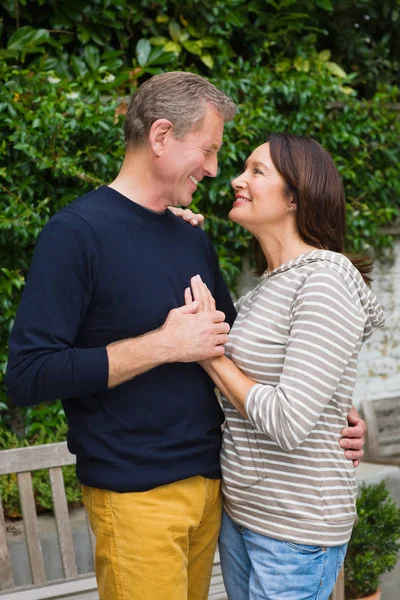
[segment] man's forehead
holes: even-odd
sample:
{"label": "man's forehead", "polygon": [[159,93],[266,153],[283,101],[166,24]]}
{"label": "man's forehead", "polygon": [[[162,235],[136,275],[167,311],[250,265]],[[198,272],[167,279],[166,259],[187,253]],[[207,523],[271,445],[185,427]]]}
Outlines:
{"label": "man's forehead", "polygon": [[224,126],[224,119],[222,115],[216,111],[212,111],[215,113],[211,115],[206,115],[191,128],[190,134],[202,143],[208,145],[210,148],[218,150],[222,143],[222,138]]}

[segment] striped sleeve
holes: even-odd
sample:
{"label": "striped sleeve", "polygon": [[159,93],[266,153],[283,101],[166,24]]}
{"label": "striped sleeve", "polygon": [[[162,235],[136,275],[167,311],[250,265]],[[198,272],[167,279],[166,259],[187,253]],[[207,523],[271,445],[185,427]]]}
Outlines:
{"label": "striped sleeve", "polygon": [[276,386],[259,384],[252,386],[246,397],[245,406],[250,421],[254,428],[266,434],[285,450],[293,450],[302,444],[314,428],[326,406],[332,398],[344,372],[355,351],[360,345],[365,323],[345,282],[339,274],[330,269],[322,268],[310,274],[300,289],[292,305],[289,337],[280,381]]}
{"label": "striped sleeve", "polygon": [[237,312],[238,313],[246,300],[249,298],[252,292],[253,291],[249,291],[234,302],[234,306]]}

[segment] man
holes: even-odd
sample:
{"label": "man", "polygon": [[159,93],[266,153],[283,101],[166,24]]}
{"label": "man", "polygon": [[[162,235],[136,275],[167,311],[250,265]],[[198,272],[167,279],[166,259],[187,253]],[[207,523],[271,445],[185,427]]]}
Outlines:
{"label": "man", "polygon": [[[69,425],[68,446],[77,456],[77,475],[83,486],[84,500],[96,538],[96,573],[101,600],[206,600],[221,514],[218,455],[223,417],[210,381],[195,361],[221,354],[236,313],[218,268],[217,257],[206,235],[169,212],[167,206],[188,206],[200,180],[217,174],[217,153],[221,145],[224,122],[234,117],[235,107],[230,99],[198,75],[176,72],[155,76],[140,87],[132,99],[125,122],[126,156],[116,180],[82,197],[54,215],[40,236],[10,341],[8,382],[10,396],[17,404],[33,404],[61,397]],[[200,274],[215,297],[218,311],[196,314],[197,304],[182,308],[185,288],[194,274]]]}

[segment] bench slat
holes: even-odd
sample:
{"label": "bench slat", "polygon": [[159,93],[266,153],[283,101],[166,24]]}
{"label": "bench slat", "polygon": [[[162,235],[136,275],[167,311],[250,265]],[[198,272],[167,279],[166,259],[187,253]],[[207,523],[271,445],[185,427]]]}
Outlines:
{"label": "bench slat", "polygon": [[398,431],[391,431],[387,429],[383,432],[381,433],[379,437],[380,444],[383,448],[384,447],[389,444],[398,444],[400,447],[400,427]]}
{"label": "bench slat", "polygon": [[[378,412],[379,424],[378,422],[379,427],[379,431],[383,431],[387,429],[391,430],[395,430],[400,431],[400,414],[396,415],[393,411],[392,413],[386,416],[380,416]],[[400,402],[399,407],[400,409]]]}
{"label": "bench slat", "polygon": [[95,575],[89,577],[85,575],[74,580],[53,582],[39,588],[21,588],[17,591],[8,593],[4,596],[0,593],[1,600],[52,600],[66,598],[72,600],[72,598],[88,598],[88,592],[95,592],[97,587]]}
{"label": "bench slat", "polygon": [[87,513],[85,510],[86,514],[86,520],[89,536],[90,544],[92,553],[93,561],[94,566],[95,564],[96,557],[95,555],[96,545],[96,541],[95,536],[90,525]]}
{"label": "bench slat", "polygon": [[6,450],[1,450],[0,475],[30,471],[34,471],[40,469],[70,465],[76,463],[76,457],[69,453],[66,442],[60,442],[60,443],[40,445],[31,447]]}
{"label": "bench slat", "polygon": [[41,584],[46,582],[43,558],[39,537],[38,525],[33,492],[32,487],[32,481],[30,471],[25,473],[18,473],[18,482],[20,495],[20,499],[25,531],[33,582],[35,584]]}
{"label": "bench slat", "polygon": [[400,455],[400,443],[396,444],[394,444],[383,446],[381,448],[380,453],[380,457],[383,458],[398,458]]}
{"label": "bench slat", "polygon": [[363,409],[366,422],[368,426],[367,445],[368,451],[368,456],[372,458],[379,458],[379,441],[378,424],[373,403],[372,401],[365,400],[362,404]]}
{"label": "bench slat", "polygon": [[389,398],[374,400],[370,400],[374,405],[376,413],[379,415],[379,413],[390,411],[395,411],[399,409],[400,403],[400,397],[392,397],[394,398]]}
{"label": "bench slat", "polygon": [[0,589],[5,590],[10,589],[15,587],[14,582],[12,569],[10,557],[8,550],[7,544],[6,529],[3,508],[2,503],[0,497]]}
{"label": "bench slat", "polygon": [[72,578],[78,575],[71,528],[67,503],[66,499],[64,482],[61,467],[49,468],[50,479],[53,498],[53,504],[57,527],[62,561],[64,570],[64,574],[66,578]]}

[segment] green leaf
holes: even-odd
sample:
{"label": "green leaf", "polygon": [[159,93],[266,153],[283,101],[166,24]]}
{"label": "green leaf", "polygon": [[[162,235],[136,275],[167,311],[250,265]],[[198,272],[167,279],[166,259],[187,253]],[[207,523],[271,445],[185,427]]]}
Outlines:
{"label": "green leaf", "polygon": [[88,45],[84,47],[84,54],[85,60],[87,64],[92,71],[97,71],[100,65],[100,53],[98,48],[94,46]]}
{"label": "green leaf", "polygon": [[177,56],[175,52],[164,52],[162,48],[154,48],[152,52],[148,61],[148,65],[159,66],[164,65],[170,63],[175,60]]}
{"label": "green leaf", "polygon": [[310,64],[309,60],[306,60],[302,57],[297,56],[294,60],[293,64],[296,70],[300,72],[305,72],[305,73],[309,72],[310,68]]}
{"label": "green leaf", "polygon": [[166,43],[163,48],[165,52],[174,52],[178,54],[181,52],[182,48],[180,44],[176,42],[170,41]]}
{"label": "green leaf", "polygon": [[12,51],[4,49],[0,49],[0,57],[4,59],[11,58],[17,58],[18,56],[18,51]]}
{"label": "green leaf", "polygon": [[81,58],[74,56],[72,56],[70,62],[75,74],[78,78],[82,77],[88,73],[88,69],[86,64]]}
{"label": "green leaf", "polygon": [[356,93],[354,89],[348,86],[342,86],[342,88],[341,88],[344,93],[349,96],[350,95],[355,95]]}
{"label": "green leaf", "polygon": [[81,26],[80,25],[78,35],[78,39],[84,44],[86,44],[90,39],[90,32],[85,28]]}
{"label": "green leaf", "polygon": [[214,66],[214,61],[213,57],[209,54],[205,54],[200,57],[202,62],[209,68],[212,69]]}
{"label": "green leaf", "polygon": [[143,38],[138,41],[136,48],[136,53],[137,59],[139,66],[143,67],[148,63],[152,48],[149,40]]}
{"label": "green leaf", "polygon": [[178,42],[180,39],[181,32],[181,28],[179,24],[175,21],[171,21],[169,24],[169,32],[171,37],[173,41]]}
{"label": "green leaf", "polygon": [[325,64],[326,68],[334,75],[340,78],[344,78],[348,76],[347,75],[343,69],[336,63],[328,61]]}
{"label": "green leaf", "polygon": [[203,48],[207,48],[214,47],[218,44],[218,40],[215,38],[210,37],[206,37],[199,40],[199,42]]}
{"label": "green leaf", "polygon": [[191,53],[194,54],[201,56],[203,49],[202,51],[202,46],[200,41],[187,41],[182,43],[184,44],[183,45],[186,50]]}
{"label": "green leaf", "polygon": [[166,37],[162,36],[156,36],[158,37],[154,37],[150,38],[150,41],[153,46],[163,46],[167,43],[168,39]]}
{"label": "green leaf", "polygon": [[316,5],[323,9],[328,11],[332,11],[333,9],[333,4],[332,0],[316,0]]}
{"label": "green leaf", "polygon": [[44,29],[35,29],[29,26],[23,26],[16,30],[14,34],[10,38],[7,45],[8,50],[17,50],[25,53],[49,39],[49,32]]}
{"label": "green leaf", "polygon": [[331,56],[331,51],[327,49],[326,49],[319,52],[318,57],[319,60],[323,62],[325,62],[329,60]]}

